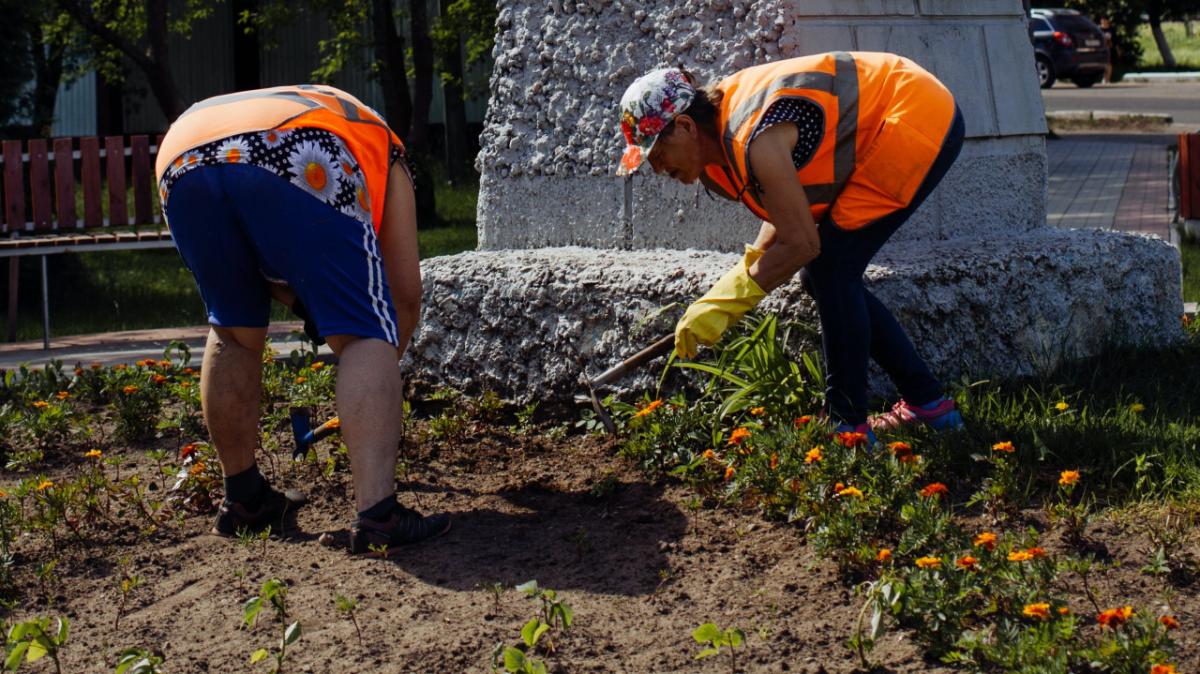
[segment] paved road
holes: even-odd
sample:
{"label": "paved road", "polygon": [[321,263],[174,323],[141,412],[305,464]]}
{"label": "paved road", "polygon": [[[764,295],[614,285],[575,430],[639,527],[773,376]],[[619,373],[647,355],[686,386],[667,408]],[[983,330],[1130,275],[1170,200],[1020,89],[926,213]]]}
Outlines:
{"label": "paved road", "polygon": [[1108,85],[1098,84],[1089,89],[1081,89],[1069,83],[1058,83],[1051,89],[1042,91],[1046,111],[1081,110],[1099,110],[1125,112],[1167,113],[1173,116],[1175,124],[1190,126],[1200,130],[1200,82],[1126,83]]}

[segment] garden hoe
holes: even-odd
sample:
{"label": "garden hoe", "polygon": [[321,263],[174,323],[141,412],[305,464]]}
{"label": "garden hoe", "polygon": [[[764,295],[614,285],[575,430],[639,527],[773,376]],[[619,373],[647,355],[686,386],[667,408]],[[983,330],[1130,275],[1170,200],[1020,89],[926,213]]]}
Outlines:
{"label": "garden hoe", "polygon": [[290,415],[294,441],[293,460],[299,460],[303,458],[312,444],[340,430],[340,418],[335,416],[314,429],[311,428],[311,409],[306,407],[295,407],[290,409]]}
{"label": "garden hoe", "polygon": [[577,394],[574,399],[576,403],[585,405],[590,403],[598,418],[611,436],[617,434],[615,425],[596,395],[597,388],[617,380],[646,363],[669,352],[674,347],[674,334],[668,334],[632,356],[593,378],[588,378],[584,372],[580,377],[580,384],[586,387],[587,393]]}

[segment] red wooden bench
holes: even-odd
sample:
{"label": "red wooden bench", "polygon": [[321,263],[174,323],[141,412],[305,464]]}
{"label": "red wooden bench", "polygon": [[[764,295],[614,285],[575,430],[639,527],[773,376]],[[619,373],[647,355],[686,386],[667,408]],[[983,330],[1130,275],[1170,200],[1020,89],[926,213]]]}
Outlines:
{"label": "red wooden bench", "polygon": [[[158,145],[151,145],[149,135],[129,136],[87,137],[76,140],[69,138],[3,141],[0,162],[3,167],[3,220],[0,224],[0,257],[9,257],[8,340],[15,340],[16,331],[19,257],[40,255],[44,344],[49,347],[49,306],[46,256],[60,253],[173,247],[173,243],[155,205],[153,168]],[[82,192],[82,218],[77,208],[77,195]],[[126,201],[131,187],[133,198],[132,214]]]}
{"label": "red wooden bench", "polygon": [[1200,220],[1200,134],[1180,134],[1179,139],[1179,200],[1180,216],[1185,220]]}

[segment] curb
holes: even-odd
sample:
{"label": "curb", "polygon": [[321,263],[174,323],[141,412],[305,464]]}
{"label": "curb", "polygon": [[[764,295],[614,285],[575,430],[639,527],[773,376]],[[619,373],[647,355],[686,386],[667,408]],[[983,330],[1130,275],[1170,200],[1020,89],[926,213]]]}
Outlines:
{"label": "curb", "polygon": [[1064,122],[1068,121],[1079,122],[1106,121],[1141,122],[1152,122],[1167,125],[1172,124],[1174,120],[1170,114],[1162,113],[1153,113],[1089,110],[1059,110],[1061,111],[1045,112],[1046,120]]}
{"label": "curb", "polygon": [[1160,73],[1154,72],[1148,72],[1146,73],[1127,73],[1121,79],[1122,82],[1200,82],[1200,72],[1179,72],[1175,73],[1169,72]]}

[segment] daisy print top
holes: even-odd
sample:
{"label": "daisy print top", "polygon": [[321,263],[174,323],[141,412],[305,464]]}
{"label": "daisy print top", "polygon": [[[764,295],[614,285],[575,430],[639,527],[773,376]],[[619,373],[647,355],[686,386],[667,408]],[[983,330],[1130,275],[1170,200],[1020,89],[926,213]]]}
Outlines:
{"label": "daisy print top", "polygon": [[[198,167],[232,163],[253,165],[273,172],[309,194],[347,215],[369,225],[372,221],[370,201],[363,172],[343,141],[335,133],[319,128],[298,128],[289,130],[269,130],[239,134],[198,146],[179,156],[164,174],[159,185],[162,207],[165,213],[171,187],[181,176]],[[403,151],[393,147],[390,160],[405,168]]]}

